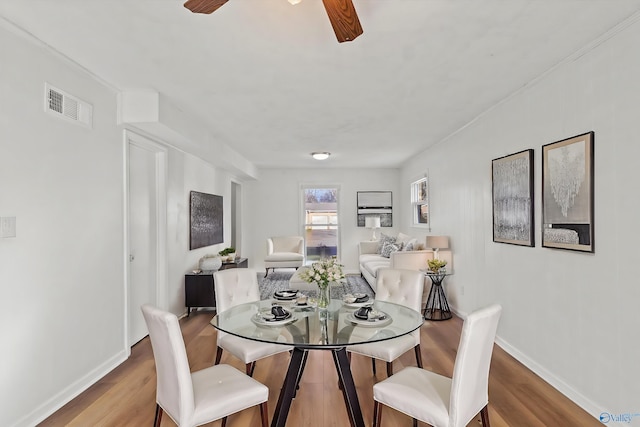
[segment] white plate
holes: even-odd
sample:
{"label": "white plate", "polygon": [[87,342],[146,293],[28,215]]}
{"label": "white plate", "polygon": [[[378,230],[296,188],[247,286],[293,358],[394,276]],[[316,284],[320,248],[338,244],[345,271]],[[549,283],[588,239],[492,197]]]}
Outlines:
{"label": "white plate", "polygon": [[374,299],[370,297],[369,298],[367,301],[358,303],[354,302],[352,303],[348,303],[344,301],[343,302],[344,305],[348,307],[357,308],[359,308],[365,306],[371,305],[374,303]]}
{"label": "white plate", "polygon": [[280,320],[267,320],[262,317],[260,313],[257,313],[251,318],[254,323],[261,326],[281,326],[292,322],[298,319],[289,311],[289,315],[287,318]]}
{"label": "white plate", "polygon": [[293,300],[297,298],[297,291],[293,292],[287,291],[278,291],[274,293],[273,298],[279,300],[287,301],[289,300]]}
{"label": "white plate", "polygon": [[360,326],[371,327],[378,327],[387,325],[392,321],[391,317],[385,313],[379,312],[387,317],[382,320],[376,320],[372,321],[359,319],[354,316],[353,313],[348,313],[346,317],[347,321],[354,323]]}
{"label": "white plate", "polygon": [[301,305],[296,302],[291,305],[291,306],[293,309],[297,309],[301,310],[306,309],[312,309],[316,308],[317,303],[309,303],[303,304]]}

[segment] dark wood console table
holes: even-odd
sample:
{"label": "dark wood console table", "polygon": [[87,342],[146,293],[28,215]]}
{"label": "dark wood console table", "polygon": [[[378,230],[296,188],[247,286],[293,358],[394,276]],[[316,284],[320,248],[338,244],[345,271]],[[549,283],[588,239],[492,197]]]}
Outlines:
{"label": "dark wood console table", "polygon": [[[187,316],[189,316],[192,308],[203,307],[215,307],[214,269],[209,271],[206,270],[199,273],[187,273],[185,276],[185,305],[187,308]],[[234,261],[230,262],[223,262],[220,270],[235,268],[248,268],[248,258],[238,258]]]}

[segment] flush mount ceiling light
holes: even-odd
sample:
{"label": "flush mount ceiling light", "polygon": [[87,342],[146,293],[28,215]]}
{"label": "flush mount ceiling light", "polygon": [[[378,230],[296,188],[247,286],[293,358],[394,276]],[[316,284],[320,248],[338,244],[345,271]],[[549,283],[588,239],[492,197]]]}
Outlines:
{"label": "flush mount ceiling light", "polygon": [[325,160],[329,157],[331,153],[327,152],[314,152],[310,154],[314,159],[319,160]]}
{"label": "flush mount ceiling light", "polygon": [[289,3],[293,5],[295,5],[301,2],[301,0],[288,0]]}

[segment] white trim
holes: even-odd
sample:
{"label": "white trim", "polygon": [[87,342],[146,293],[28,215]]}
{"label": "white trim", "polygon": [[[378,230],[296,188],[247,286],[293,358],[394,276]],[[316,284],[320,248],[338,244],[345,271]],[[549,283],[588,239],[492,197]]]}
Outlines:
{"label": "white trim", "polygon": [[[607,411],[598,405],[573,388],[573,387],[557,376],[500,337],[496,336],[496,344],[502,348],[506,352],[556,389],[591,415],[598,420],[599,414]],[[607,426],[621,426],[624,424],[618,423],[607,423]]]}
{"label": "white trim", "polygon": [[[512,357],[552,386],[553,387],[587,412],[597,420],[599,420],[599,414],[608,411],[589,399],[551,372],[500,337],[496,336],[496,344]],[[456,315],[464,320],[468,314],[451,308]],[[606,425],[620,427],[627,424],[610,422]]]}
{"label": "white trim", "polygon": [[156,307],[167,310],[168,301],[168,268],[167,245],[167,215],[166,211],[167,201],[167,163],[168,151],[166,146],[138,133],[124,129],[124,186],[123,190],[124,222],[124,260],[125,264],[124,275],[124,341],[125,349],[130,353],[129,336],[129,299],[130,267],[129,256],[130,252],[129,185],[130,178],[129,174],[130,160],[129,145],[133,144],[141,148],[155,153],[156,169],[156,210],[157,214],[156,233]]}
{"label": "white trim", "polygon": [[126,361],[129,355],[124,349],[91,371],[87,374],[63,389],[29,413],[15,423],[12,427],[21,427],[34,426],[40,423],[97,382],[103,377],[121,364]]}

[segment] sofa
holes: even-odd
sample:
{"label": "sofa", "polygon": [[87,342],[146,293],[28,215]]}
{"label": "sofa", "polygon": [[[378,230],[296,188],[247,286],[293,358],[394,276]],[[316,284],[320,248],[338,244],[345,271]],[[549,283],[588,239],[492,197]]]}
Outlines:
{"label": "sofa", "polygon": [[412,250],[418,245],[416,239],[400,232],[397,236],[393,237],[382,234],[379,241],[364,241],[359,243],[359,268],[362,276],[368,283],[375,292],[376,288],[377,273],[380,268],[387,268],[417,270],[423,270],[428,268],[427,260],[435,258],[433,250]]}

